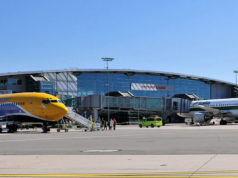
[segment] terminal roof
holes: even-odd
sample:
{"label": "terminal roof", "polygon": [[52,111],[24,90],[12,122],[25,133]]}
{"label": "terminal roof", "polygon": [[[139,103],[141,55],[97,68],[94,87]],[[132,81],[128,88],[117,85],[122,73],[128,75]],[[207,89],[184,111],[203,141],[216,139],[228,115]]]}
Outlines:
{"label": "terminal roof", "polygon": [[79,74],[84,72],[87,73],[109,73],[107,72],[114,73],[121,73],[125,74],[129,76],[136,74],[154,75],[165,76],[169,78],[167,79],[183,78],[193,80],[197,80],[202,81],[208,83],[222,84],[235,86],[235,84],[234,83],[218,80],[205,77],[203,77],[191,75],[182,74],[169,72],[155,71],[142,70],[122,69],[108,69],[110,70],[102,69],[84,69],[72,68],[68,68],[70,69],[56,70],[50,70],[30,71],[22,71],[16,72],[0,73],[0,77],[7,76],[27,75],[41,74],[46,73],[54,73],[71,72],[75,74],[75,75],[79,75]]}

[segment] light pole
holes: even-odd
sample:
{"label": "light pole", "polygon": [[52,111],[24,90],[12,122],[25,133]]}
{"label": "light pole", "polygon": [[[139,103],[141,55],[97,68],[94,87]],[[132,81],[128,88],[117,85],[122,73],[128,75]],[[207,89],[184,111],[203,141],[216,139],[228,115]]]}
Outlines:
{"label": "light pole", "polygon": [[[101,59],[106,62],[107,76],[107,81],[106,85],[107,87],[107,96],[109,96],[109,72],[108,69],[109,71],[108,62],[110,62],[114,60],[114,58],[104,57],[102,58]],[[108,121],[110,121],[110,117],[109,102],[109,97],[108,98],[107,105],[108,117]]]}
{"label": "light pole", "polygon": [[237,78],[238,70],[235,70],[233,71],[235,74],[236,85],[237,87]]}
{"label": "light pole", "polygon": [[167,81],[166,85],[167,84],[166,88],[167,92],[167,99],[169,96],[169,86],[168,88],[170,78],[169,77],[165,79]]}

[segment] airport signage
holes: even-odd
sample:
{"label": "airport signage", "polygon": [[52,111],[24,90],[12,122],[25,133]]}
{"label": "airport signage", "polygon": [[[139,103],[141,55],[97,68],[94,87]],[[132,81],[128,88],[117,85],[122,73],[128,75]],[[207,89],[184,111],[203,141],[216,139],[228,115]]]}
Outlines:
{"label": "airport signage", "polygon": [[174,86],[166,85],[161,85],[151,84],[135,83],[131,83],[131,90],[149,91],[174,91]]}

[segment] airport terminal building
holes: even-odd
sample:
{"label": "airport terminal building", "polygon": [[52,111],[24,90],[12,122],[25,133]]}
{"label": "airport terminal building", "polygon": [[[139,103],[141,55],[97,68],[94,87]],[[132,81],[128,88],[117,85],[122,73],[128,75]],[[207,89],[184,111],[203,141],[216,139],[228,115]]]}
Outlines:
{"label": "airport terminal building", "polygon": [[[141,113],[148,113],[160,111],[160,112],[168,110],[172,98],[177,95],[186,94],[193,95],[201,99],[215,99],[235,97],[235,85],[228,82],[196,76],[173,73],[154,71],[128,70],[101,70],[93,69],[89,70],[75,69],[69,69],[65,70],[45,71],[14,72],[16,73],[0,73],[0,87],[1,93],[37,92],[43,92],[55,95],[57,94],[61,96],[62,100],[66,100],[68,97],[68,105],[79,108],[79,113],[86,109],[96,109],[101,115],[106,114],[106,110],[110,109],[110,114],[117,113],[117,117],[126,118],[121,120],[125,121],[129,118],[133,118],[139,117]],[[183,103],[177,104],[176,110]]]}

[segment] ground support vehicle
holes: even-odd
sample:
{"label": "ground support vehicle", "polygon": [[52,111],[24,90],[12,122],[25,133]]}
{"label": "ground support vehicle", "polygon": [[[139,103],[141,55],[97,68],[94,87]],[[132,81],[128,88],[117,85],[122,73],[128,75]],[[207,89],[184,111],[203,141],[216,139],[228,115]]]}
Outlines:
{"label": "ground support vehicle", "polygon": [[151,116],[147,118],[145,118],[141,121],[140,121],[139,126],[141,129],[144,125],[144,127],[149,127],[149,126],[153,128],[154,127],[159,127],[163,125],[162,118],[158,116]]}

